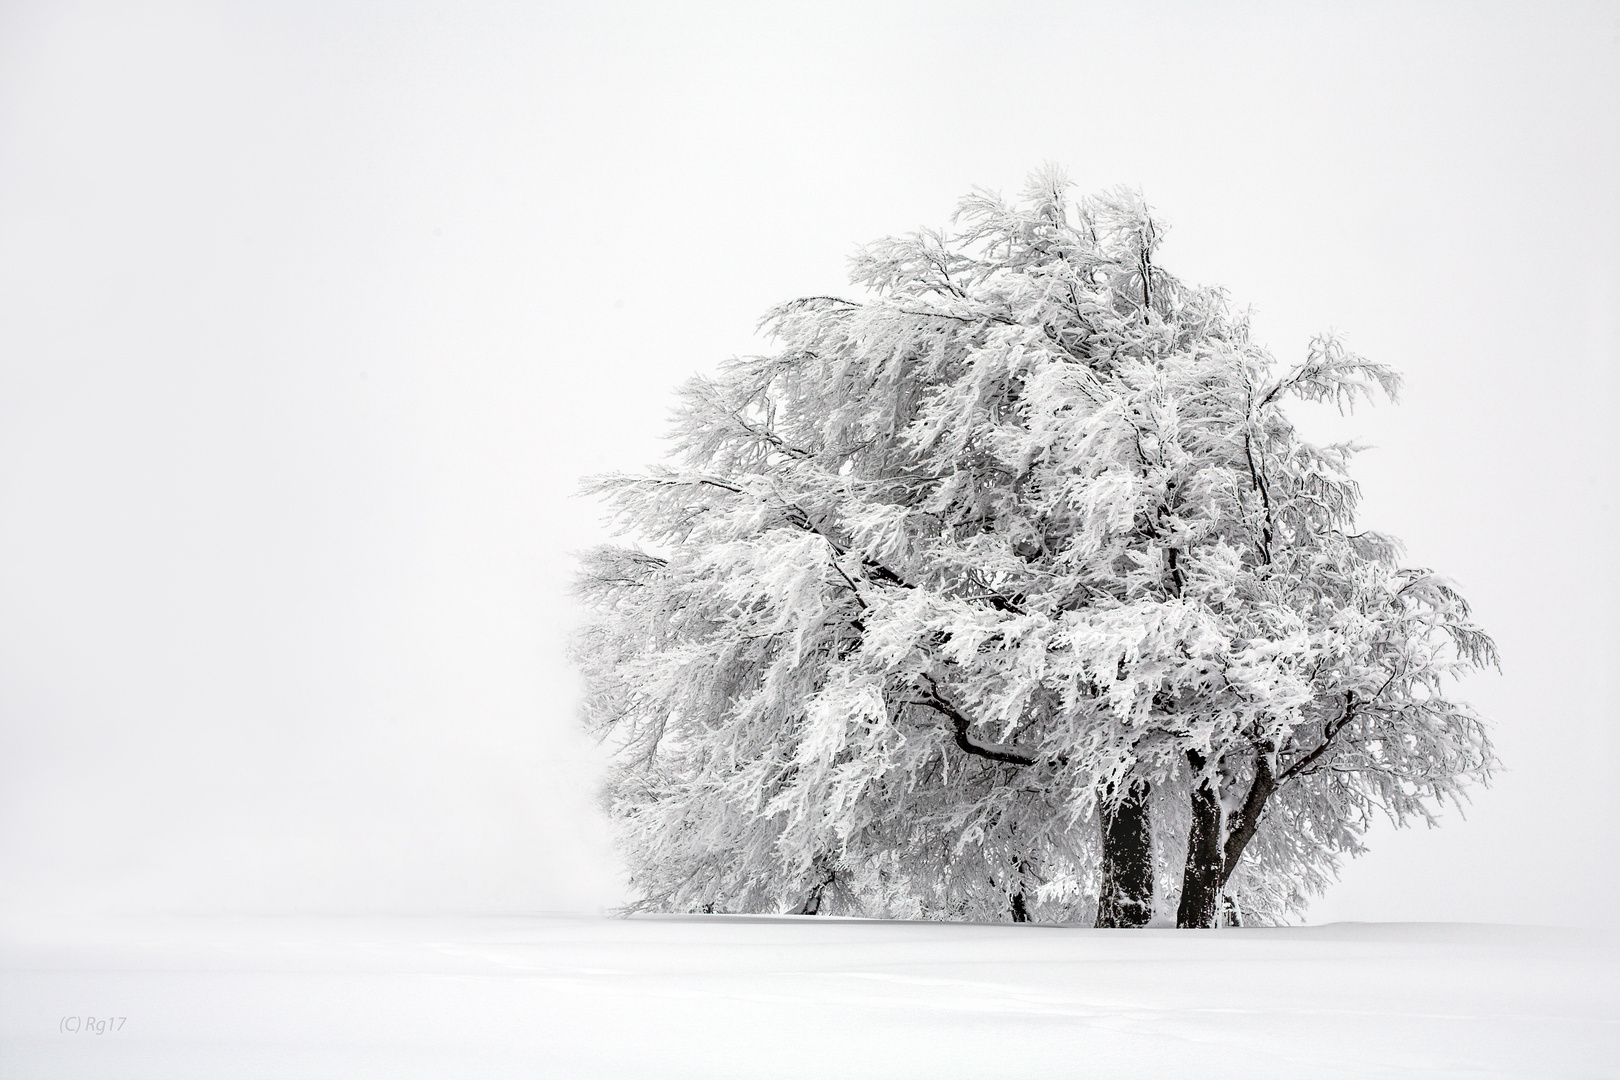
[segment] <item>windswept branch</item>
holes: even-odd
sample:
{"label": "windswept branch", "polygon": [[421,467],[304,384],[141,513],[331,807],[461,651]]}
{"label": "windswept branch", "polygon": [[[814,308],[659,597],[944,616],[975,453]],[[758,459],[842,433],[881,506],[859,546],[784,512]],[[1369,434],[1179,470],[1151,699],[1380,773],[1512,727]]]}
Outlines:
{"label": "windswept branch", "polygon": [[[783,500],[782,507],[783,518],[789,525],[817,535],[824,539],[838,556],[848,555],[850,549],[838,540],[820,523],[801,507],[794,503]],[[860,557],[862,570],[869,579],[877,583],[910,589],[916,586],[893,570],[863,553]],[[707,486],[735,495],[750,494],[741,488],[710,477],[700,477],[695,479],[652,478],[649,482],[661,485],[679,486],[684,485]],[[1017,615],[1025,614],[1024,609],[1015,601],[994,591],[970,598],[985,603],[996,610]]]}
{"label": "windswept branch", "polygon": [[[837,540],[804,510],[795,504],[787,503],[784,510],[784,517],[790,525],[821,537],[838,556],[847,556],[849,549]],[[862,568],[867,577],[880,583],[909,589],[915,587],[897,573],[862,553],[861,558]]]}

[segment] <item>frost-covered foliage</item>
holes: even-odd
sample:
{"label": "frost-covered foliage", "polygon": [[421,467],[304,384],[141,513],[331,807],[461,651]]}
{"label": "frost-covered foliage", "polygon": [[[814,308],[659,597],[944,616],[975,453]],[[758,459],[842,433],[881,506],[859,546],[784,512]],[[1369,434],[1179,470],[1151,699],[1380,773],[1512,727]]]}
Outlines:
{"label": "frost-covered foliage", "polygon": [[1060,176],[1035,178],[1018,206],[981,193],[962,202],[954,230],[879,241],[853,260],[864,303],[823,296],[787,303],[766,316],[777,352],[738,360],[683,387],[670,465],[590,482],[644,547],[604,546],[587,555],[579,588],[592,613],[574,650],[587,678],[587,722],[617,753],[606,796],[645,907],[668,910],[836,911],[916,917],[1089,919],[1097,906],[1101,807],[1132,783],[1150,789],[1161,910],[1172,908],[1197,870],[1249,917],[1274,920],[1299,907],[1358,843],[1374,811],[1424,820],[1493,762],[1480,719],[1442,692],[1446,677],[1496,659],[1456,590],[1431,572],[1399,567],[1394,542],[1354,526],[1357,489],[1345,472],[1352,448],[1304,442],[1281,409],[1288,398],[1339,405],[1395,394],[1397,376],[1321,337],[1301,365],[1280,374],[1218,290],[1186,287],[1152,262],[1161,229],[1132,192],[1070,201]]}

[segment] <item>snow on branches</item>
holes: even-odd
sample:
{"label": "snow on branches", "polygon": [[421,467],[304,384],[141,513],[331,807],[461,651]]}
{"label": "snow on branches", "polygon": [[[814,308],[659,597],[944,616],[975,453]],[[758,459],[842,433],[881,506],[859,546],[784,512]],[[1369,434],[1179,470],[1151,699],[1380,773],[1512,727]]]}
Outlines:
{"label": "snow on branches", "polygon": [[1494,763],[1481,719],[1444,695],[1446,678],[1497,659],[1456,590],[1430,572],[1399,568],[1394,541],[1354,528],[1358,490],[1346,471],[1354,448],[1307,444],[1282,412],[1289,398],[1349,407],[1397,391],[1398,376],[1320,337],[1302,364],[1281,373],[1216,290],[1186,287],[1152,262],[1163,228],[1130,191],[1070,202],[1059,177],[1039,175],[1016,206],[982,193],[963,201],[954,229],[880,241],[861,252],[851,270],[865,300],[815,297],[780,305],[764,319],[777,351],[736,360],[682,388],[669,466],[589,482],[643,547],[604,546],[586,555],[578,589],[592,612],[574,651],[587,679],[587,721],[617,752],[606,794],[644,906],[677,910],[853,912],[947,918],[1043,918],[1141,926],[1158,909],[1196,927],[1233,915],[1277,920],[1325,884],[1376,813],[1424,821]]}

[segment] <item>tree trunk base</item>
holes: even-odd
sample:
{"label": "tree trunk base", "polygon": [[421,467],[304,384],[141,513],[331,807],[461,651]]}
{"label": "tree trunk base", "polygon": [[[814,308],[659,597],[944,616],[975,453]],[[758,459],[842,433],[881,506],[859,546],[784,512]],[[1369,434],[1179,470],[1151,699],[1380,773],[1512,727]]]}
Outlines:
{"label": "tree trunk base", "polygon": [[1123,795],[1111,804],[1105,799],[1101,810],[1103,851],[1102,882],[1095,925],[1099,928],[1139,928],[1147,925],[1152,919],[1154,892],[1151,825],[1145,785],[1129,781]]}
{"label": "tree trunk base", "polygon": [[[1215,927],[1222,883],[1223,852],[1222,837],[1222,811],[1216,792],[1208,782],[1199,780],[1193,790],[1191,802],[1192,817],[1183,887],[1177,914],[1177,928],[1210,928]],[[1201,768],[1202,761],[1193,761],[1195,770]]]}

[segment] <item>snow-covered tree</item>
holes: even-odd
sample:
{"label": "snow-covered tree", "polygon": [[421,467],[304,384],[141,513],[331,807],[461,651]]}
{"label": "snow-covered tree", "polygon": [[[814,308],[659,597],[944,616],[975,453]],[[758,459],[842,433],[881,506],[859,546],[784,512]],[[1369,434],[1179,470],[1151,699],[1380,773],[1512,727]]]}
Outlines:
{"label": "snow-covered tree", "polygon": [[933,917],[1093,920],[1104,926],[1138,926],[1174,908],[1180,926],[1211,926],[1223,915],[1279,919],[1323,886],[1377,813],[1425,820],[1494,762],[1480,718],[1444,693],[1447,678],[1496,658],[1454,587],[1427,571],[1400,568],[1394,542],[1354,526],[1357,489],[1345,471],[1353,448],[1306,443],[1282,411],[1288,399],[1338,404],[1395,393],[1396,375],[1321,337],[1303,363],[1282,374],[1217,290],[1186,287],[1153,263],[1162,228],[1132,192],[1070,201],[1059,175],[1034,178],[1020,206],[981,193],[962,202],[954,230],[879,241],[853,261],[864,302],[819,296],[779,306],[764,323],[781,348],[684,386],[669,466],[591,482],[644,547],[606,546],[587,554],[579,588],[592,611],[575,651],[586,677],[588,723],[616,749],[606,796],[645,905],[664,909],[841,911]]}

